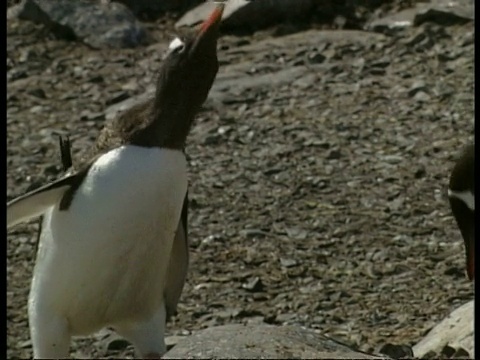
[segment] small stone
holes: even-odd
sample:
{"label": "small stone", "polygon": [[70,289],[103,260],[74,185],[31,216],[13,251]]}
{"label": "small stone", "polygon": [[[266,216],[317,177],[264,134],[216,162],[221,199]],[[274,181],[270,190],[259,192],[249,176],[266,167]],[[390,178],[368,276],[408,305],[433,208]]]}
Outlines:
{"label": "small stone", "polygon": [[265,318],[262,316],[255,316],[247,319],[247,324],[252,325],[259,324],[263,324],[265,322]]}
{"label": "small stone", "polygon": [[454,352],[453,358],[470,358],[470,354],[463,348],[458,348],[455,353]]}
{"label": "small stone", "polygon": [[430,101],[431,97],[426,93],[422,91],[419,91],[414,97],[415,100],[419,102],[426,102]]}
{"label": "small stone", "polygon": [[408,95],[411,97],[415,96],[418,92],[422,91],[426,91],[426,85],[424,81],[420,80],[419,81],[415,81],[410,88],[408,92]]}
{"label": "small stone", "polygon": [[291,238],[299,240],[303,240],[307,238],[308,233],[306,230],[299,228],[287,228],[286,231],[288,236]]}
{"label": "small stone", "polygon": [[378,352],[382,354],[386,355],[394,359],[409,358],[413,357],[414,356],[413,351],[411,347],[406,345],[397,345],[388,343],[384,345],[383,345]]}
{"label": "small stone", "polygon": [[46,95],[42,88],[36,88],[28,91],[29,94],[38,98],[42,99],[46,99]]}
{"label": "small stone", "polygon": [[181,340],[185,338],[185,336],[181,336],[173,335],[174,336],[169,336],[165,337],[165,343],[167,347],[167,350],[169,350],[179,343]]}
{"label": "small stone", "polygon": [[385,75],[386,71],[384,68],[378,67],[372,67],[369,69],[369,73],[372,75],[379,76]]}
{"label": "small stone", "polygon": [[119,103],[129,98],[130,96],[128,92],[126,91],[119,91],[115,93],[108,99],[107,99],[105,104],[108,106]]}
{"label": "small stone", "polygon": [[44,108],[45,107],[41,105],[37,105],[30,108],[30,112],[33,114],[37,114],[43,112]]}
{"label": "small stone", "polygon": [[285,323],[289,322],[295,319],[296,318],[296,314],[288,313],[284,314],[280,314],[276,316],[275,321],[282,324]]}
{"label": "small stone", "polygon": [[88,110],[85,110],[80,113],[80,120],[83,121],[101,121],[105,119],[105,117],[104,113],[98,112],[96,112],[94,113]]}
{"label": "small stone", "polygon": [[326,159],[332,160],[336,160],[341,158],[342,156],[342,152],[341,154],[340,150],[332,149],[327,154]]}
{"label": "small stone", "polygon": [[27,341],[23,341],[18,344],[18,347],[24,349],[30,348],[32,347],[32,343],[31,340],[25,340]]}
{"label": "small stone", "polygon": [[315,52],[308,55],[308,59],[309,63],[314,64],[319,64],[324,62],[326,58],[326,56],[325,56],[320,53]]}
{"label": "small stone", "polygon": [[415,171],[414,176],[417,179],[423,178],[426,174],[426,171],[425,166],[421,165],[419,165]]}
{"label": "small stone", "polygon": [[107,350],[110,351],[122,351],[126,349],[130,344],[128,341],[122,338],[120,338],[114,337],[112,340],[108,341]]}
{"label": "small stone", "polygon": [[440,353],[448,358],[450,358],[455,354],[456,350],[452,347],[448,345],[445,345],[442,349]]}
{"label": "small stone", "polygon": [[251,279],[246,283],[242,284],[242,288],[250,292],[258,292],[263,290],[263,284],[260,278],[259,277],[255,277]]}
{"label": "small stone", "polygon": [[287,268],[292,267],[297,265],[297,261],[294,259],[289,259],[281,258],[280,261],[282,267],[286,267]]}

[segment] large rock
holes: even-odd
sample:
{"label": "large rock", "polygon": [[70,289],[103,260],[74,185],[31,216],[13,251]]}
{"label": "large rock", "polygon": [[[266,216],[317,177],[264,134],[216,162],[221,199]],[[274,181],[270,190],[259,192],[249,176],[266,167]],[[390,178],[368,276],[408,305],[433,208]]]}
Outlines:
{"label": "large rock", "polygon": [[405,28],[413,26],[414,20],[416,15],[418,11],[418,7],[413,7],[391,14],[375,19],[373,19],[364,26],[366,30],[378,32],[383,33],[388,33],[404,29]]}
{"label": "large rock", "polygon": [[21,3],[9,9],[9,16],[16,16],[21,19],[28,20],[48,26],[60,38],[80,40],[92,47],[97,48],[107,47],[118,48],[134,47],[144,42],[146,38],[146,32],[144,28],[135,18],[131,11],[123,5],[118,3],[104,3],[81,0],[23,0]]}
{"label": "large rock", "polygon": [[417,13],[414,20],[414,25],[418,26],[426,22],[433,22],[444,26],[462,24],[474,20],[474,2],[470,0],[458,0],[454,1],[446,0],[432,0],[429,5],[420,9]]}
{"label": "large rock", "polygon": [[444,26],[462,24],[474,20],[474,2],[470,0],[458,0],[454,1],[446,0],[432,0],[429,2],[418,2],[411,8],[406,9],[399,12],[387,15],[383,17],[371,20],[365,27],[368,30],[386,33],[399,30],[412,26],[418,26],[426,22],[432,22]]}
{"label": "large rock", "polygon": [[236,324],[207,328],[185,338],[164,355],[163,359],[186,358],[192,359],[209,358],[250,359],[288,359],[297,358],[308,359],[385,359],[386,357],[372,355],[356,351],[312,330],[291,326],[254,325],[247,326]]}
{"label": "large rock", "polygon": [[[243,30],[252,30],[287,20],[293,20],[307,18],[311,15],[312,11],[318,7],[318,1],[314,0],[278,0],[274,1],[266,0],[258,0],[254,1],[246,0],[227,1],[225,8],[222,21],[224,27],[235,28],[240,28]],[[211,12],[215,5],[215,1],[206,1],[185,14],[176,24],[176,27],[191,26],[201,23]],[[327,6],[324,1],[321,6]]]}
{"label": "large rock", "polygon": [[125,4],[135,15],[155,15],[167,11],[180,11],[185,10],[200,2],[199,0],[154,0],[156,1],[148,0],[114,0],[114,1]]}
{"label": "large rock", "polygon": [[418,343],[413,348],[413,352],[416,357],[422,357],[431,352],[440,354],[446,345],[454,349],[462,348],[468,352],[470,358],[474,358],[474,299],[453,311],[450,315],[437,325]]}

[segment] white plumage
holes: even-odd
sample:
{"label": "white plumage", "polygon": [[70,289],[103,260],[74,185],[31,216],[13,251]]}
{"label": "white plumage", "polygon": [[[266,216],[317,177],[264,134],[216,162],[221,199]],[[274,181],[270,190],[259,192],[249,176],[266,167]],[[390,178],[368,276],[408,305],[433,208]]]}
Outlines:
{"label": "white plumage", "polygon": [[462,201],[470,210],[474,211],[475,209],[475,199],[474,194],[470,191],[455,191],[448,189],[448,196],[453,198],[457,198],[457,199]]}
{"label": "white plumage", "polygon": [[[57,201],[46,206],[42,193],[25,198],[12,208],[35,208],[37,216],[39,206],[44,206],[43,228],[29,301],[30,329],[36,358],[49,358],[68,357],[70,335],[88,334],[110,325],[120,334],[132,342],[141,354],[156,353],[161,354],[165,352],[164,335],[166,313],[163,295],[169,258],[187,187],[186,159],[181,151],[162,148],[146,148],[128,145],[109,151],[97,159],[76,192],[69,208],[63,211],[59,210],[59,196],[50,196]],[[9,219],[9,223],[14,224],[16,219]],[[23,213],[20,220],[26,220]]]}

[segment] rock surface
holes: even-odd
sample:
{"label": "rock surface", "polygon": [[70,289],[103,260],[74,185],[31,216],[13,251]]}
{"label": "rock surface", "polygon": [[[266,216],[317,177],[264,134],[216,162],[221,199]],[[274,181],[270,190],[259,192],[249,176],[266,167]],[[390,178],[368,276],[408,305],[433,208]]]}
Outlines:
{"label": "rock surface", "polygon": [[[226,1],[226,3],[222,20],[223,27],[234,28],[241,28],[244,30],[252,30],[264,27],[287,20],[291,21],[309,17],[314,9],[315,11],[319,6],[317,0],[278,0],[274,1],[266,0],[258,0],[254,1],[244,0]],[[205,19],[212,10],[215,5],[214,1],[206,1],[189,11],[178,20],[175,27],[193,26],[198,24]],[[330,3],[327,0],[326,4]]]}
{"label": "rock surface", "polygon": [[184,11],[199,3],[202,0],[154,0],[156,1],[148,0],[112,0],[121,3],[125,5],[137,16],[150,18],[159,14],[166,11]]}
{"label": "rock surface", "polygon": [[449,26],[457,24],[462,24],[474,20],[474,2],[470,0],[459,0],[455,1],[445,0],[433,0],[431,1],[415,3],[413,7],[375,19],[372,19],[365,28],[368,30],[386,33],[394,31],[398,31],[406,27],[413,26],[418,26],[426,22],[436,23],[443,26]]}
{"label": "rock surface", "polygon": [[446,26],[466,23],[474,20],[474,1],[468,0],[458,0],[454,1],[446,0],[433,0],[424,7],[419,7],[419,10],[414,19],[414,25],[418,26],[426,22],[431,22]]}
{"label": "rock surface", "polygon": [[356,351],[329,338],[310,330],[292,326],[252,325],[248,326],[236,324],[214,327],[202,330],[182,340],[171,350],[164,355],[163,359],[212,359],[216,358],[237,359],[352,359],[386,359],[386,357],[371,355]]}
{"label": "rock surface", "polygon": [[473,300],[456,309],[446,318],[438,324],[419,342],[413,347],[414,355],[421,358],[430,353],[441,353],[443,349],[447,346],[455,350],[464,349],[468,354],[468,358],[475,358],[474,347],[474,302]]}
{"label": "rock surface", "polygon": [[24,0],[9,11],[9,17],[16,16],[21,19],[28,20],[45,25],[59,38],[70,39],[77,39],[94,48],[110,47],[115,48],[122,48],[135,47],[143,43],[146,39],[146,31],[129,10],[124,5],[112,2],[103,3],[92,1],[78,0],[74,1],[66,0]]}

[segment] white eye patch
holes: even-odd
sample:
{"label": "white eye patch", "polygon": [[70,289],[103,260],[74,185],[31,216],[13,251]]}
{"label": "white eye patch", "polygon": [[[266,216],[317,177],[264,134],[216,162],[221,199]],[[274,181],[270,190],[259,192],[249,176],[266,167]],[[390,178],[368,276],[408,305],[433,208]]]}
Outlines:
{"label": "white eye patch", "polygon": [[168,47],[168,51],[170,52],[175,50],[184,46],[185,44],[180,38],[176,37],[175,39],[171,41]]}

